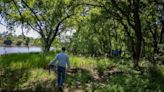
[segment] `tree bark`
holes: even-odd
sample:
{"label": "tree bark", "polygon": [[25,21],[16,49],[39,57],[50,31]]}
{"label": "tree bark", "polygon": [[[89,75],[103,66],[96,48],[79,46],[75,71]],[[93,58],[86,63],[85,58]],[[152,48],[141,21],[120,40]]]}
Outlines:
{"label": "tree bark", "polygon": [[[153,38],[153,46],[154,54],[157,53],[159,53],[158,46],[158,40],[157,42],[158,35],[157,30],[157,26],[154,27],[156,28],[152,30],[151,25],[150,27],[150,23],[149,22],[149,26],[148,26]],[[153,30],[154,30],[154,31],[153,32]]]}
{"label": "tree bark", "polygon": [[135,25],[134,23],[135,29],[134,27],[136,39],[135,48],[133,56],[134,67],[138,67],[139,65],[139,61],[142,50],[141,52],[142,42],[143,37],[142,39],[141,25],[139,13],[139,0],[135,1],[134,2],[134,6],[133,4],[134,8],[133,12],[134,14],[134,21]]}
{"label": "tree bark", "polygon": [[46,52],[50,51],[50,49],[54,40],[55,39],[57,35],[56,34],[53,38],[47,37],[49,38],[44,38],[43,41],[43,51]]}
{"label": "tree bark", "polygon": [[154,45],[153,43],[154,50],[154,53],[158,53],[158,48],[157,35],[155,31],[155,34],[153,36],[153,41]]}
{"label": "tree bark", "polygon": [[164,43],[163,39],[164,33],[164,20],[162,20],[162,30],[160,36],[160,44]]}

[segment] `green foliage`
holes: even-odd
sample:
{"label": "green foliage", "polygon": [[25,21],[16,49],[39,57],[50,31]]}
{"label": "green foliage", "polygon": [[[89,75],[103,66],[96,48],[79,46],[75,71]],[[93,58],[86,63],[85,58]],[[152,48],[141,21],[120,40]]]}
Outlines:
{"label": "green foliage", "polygon": [[[160,35],[164,33],[161,32],[162,21],[160,21],[162,13],[159,9],[160,4],[154,1],[149,1],[139,0],[139,7],[133,4],[138,3],[136,2],[124,0],[122,1],[117,1],[113,0],[109,1],[105,0],[87,0],[83,1],[79,0],[73,1],[75,0],[54,0],[50,1],[46,0],[21,0],[23,1],[15,0],[10,0],[12,1],[6,0],[8,1],[1,1],[3,9],[1,14],[5,20],[8,24],[8,26],[14,25],[21,26],[28,29],[29,28],[34,30],[38,32],[41,36],[40,42],[38,42],[38,45],[42,45],[45,49],[51,47],[52,45],[56,47],[60,47],[63,43],[61,43],[59,37],[55,37],[69,28],[77,31],[71,38],[71,43],[68,42],[63,44],[67,47],[74,48],[78,54],[88,55],[93,56],[105,55],[106,56],[111,56],[112,50],[116,49],[120,49],[125,51],[131,54],[135,55],[135,51],[141,51],[139,50],[133,50],[141,47],[142,55],[148,57],[152,56],[158,52],[157,44],[159,43]],[[141,38],[143,42],[143,46],[136,46],[137,41],[141,40],[138,38]],[[134,11],[138,12],[138,16],[139,20],[137,24],[134,17],[135,16]],[[141,30],[137,33],[136,26],[141,24]],[[138,11],[135,10],[131,7],[135,7]],[[140,35],[142,37],[136,37]],[[163,3],[162,1],[159,3]]]}
{"label": "green foliage", "polygon": [[[146,68],[144,73],[140,74],[140,71],[137,71],[130,67],[132,66],[127,64],[131,61],[124,59],[120,59],[122,60],[115,59],[99,58],[99,59],[88,57],[82,57],[72,56],[71,54],[70,59],[73,72],[68,72],[65,87],[71,91],[75,91],[76,89],[80,89],[89,92],[95,91],[96,92],[110,92],[108,91],[115,92],[152,92],[157,91],[161,92],[164,91],[163,86],[164,86],[163,82],[164,68],[163,66],[156,66],[152,67],[146,66],[148,68]],[[0,57],[0,84],[0,88],[5,91],[12,91],[10,90],[16,91],[45,92],[52,91],[56,91],[57,89],[55,85],[56,76],[57,75],[53,73],[49,74],[47,69],[46,68],[47,65],[49,61],[53,59],[55,55],[56,54],[52,52],[50,53],[43,54],[39,53],[21,54],[17,54],[5,55]],[[100,70],[98,69],[103,69],[103,73],[99,76],[96,71]]]}
{"label": "green foliage", "polygon": [[26,46],[29,46],[30,40],[30,38],[26,38],[25,43]]}
{"label": "green foliage", "polygon": [[107,69],[108,68],[109,68],[113,67],[114,63],[112,60],[108,61],[110,60],[105,58],[103,59],[102,59],[98,61],[97,62],[97,69],[99,73],[100,71],[100,73]]}
{"label": "green foliage", "polygon": [[8,46],[11,46],[12,45],[12,41],[10,40],[4,40],[4,44]]}
{"label": "green foliage", "polygon": [[19,46],[21,46],[22,42],[20,39],[19,41],[17,41],[16,45]]}
{"label": "green foliage", "polygon": [[[73,53],[80,56],[75,56],[71,55],[70,59],[72,67],[77,71],[68,75],[67,85],[71,91],[77,88],[84,89],[89,92],[98,91],[109,92],[107,91],[116,92],[160,92],[164,91],[163,87],[163,60],[164,54],[163,49],[163,45],[159,46],[158,45],[163,43],[163,27],[161,18],[163,14],[163,9],[160,10],[158,6],[162,5],[164,2],[155,0],[138,0],[138,3],[134,0],[85,0],[22,0],[3,0],[0,7],[1,15],[5,22],[7,23],[9,28],[12,29],[12,26],[21,26],[27,29],[32,29],[38,32],[41,36],[41,38],[35,39],[27,38],[24,45],[34,45],[43,46],[45,50],[52,46],[59,49],[62,45],[74,50]],[[54,75],[48,76],[45,68],[50,60],[54,57],[55,53],[43,53],[41,54],[15,54],[0,57],[2,70],[3,74],[0,75],[2,81],[1,86],[8,89],[22,90],[22,88],[27,88],[32,89],[33,85],[35,90],[42,89],[48,80],[50,84],[53,80]],[[76,30],[72,37],[66,38],[67,42],[62,42],[60,37],[58,35],[63,32],[70,31],[67,29]],[[112,56],[112,50],[116,49],[121,49],[123,52],[122,59],[114,58]],[[141,67],[141,71],[134,70],[130,61],[126,56],[133,57],[134,64],[140,64]],[[16,37],[17,39],[10,34],[4,38],[10,40],[11,40],[15,43],[23,39],[23,36]],[[140,63],[138,62],[140,58],[146,58]],[[152,67],[146,59],[148,59],[154,66]],[[54,86],[48,84],[49,88],[53,88]],[[144,68],[142,72],[142,67]]]}
{"label": "green foliage", "polygon": [[9,2],[5,2],[1,1],[3,9],[3,14],[2,12],[3,18],[8,25],[7,26],[11,27],[20,26],[21,24],[22,28],[31,29],[35,31],[40,34],[42,45],[44,51],[49,51],[50,48],[53,42],[57,35],[66,30],[66,26],[65,21],[69,18],[74,15],[76,15],[75,8],[79,6],[78,5],[77,2],[73,2],[72,0],[51,0],[53,1],[43,0],[38,1],[36,0],[21,0],[23,1],[16,0],[12,0]]}

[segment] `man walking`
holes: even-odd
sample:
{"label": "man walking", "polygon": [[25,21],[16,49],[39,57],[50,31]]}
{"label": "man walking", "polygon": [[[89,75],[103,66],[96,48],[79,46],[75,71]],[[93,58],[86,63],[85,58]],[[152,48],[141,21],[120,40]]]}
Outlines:
{"label": "man walking", "polygon": [[66,54],[65,51],[66,50],[63,46],[62,48],[62,51],[58,54],[56,56],[48,65],[51,66],[49,65],[53,65],[53,63],[57,63],[57,70],[58,74],[57,75],[57,79],[58,87],[61,89],[63,86],[65,80],[66,74],[65,72],[66,68],[70,69],[70,65],[69,58]]}

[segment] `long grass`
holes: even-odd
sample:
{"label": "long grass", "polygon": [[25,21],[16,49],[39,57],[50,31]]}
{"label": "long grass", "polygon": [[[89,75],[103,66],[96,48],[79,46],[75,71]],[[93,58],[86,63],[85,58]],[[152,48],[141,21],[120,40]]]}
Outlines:
{"label": "long grass", "polygon": [[[151,67],[146,67],[145,61],[143,60],[144,63],[140,63],[145,67],[144,72],[138,71],[132,68],[131,61],[126,59],[108,58],[97,58],[78,56],[70,55],[71,68],[77,70],[68,74],[67,73],[67,78],[65,86],[68,91],[71,92],[75,91],[76,89],[80,89],[86,92],[164,92],[164,67],[161,65],[159,65]],[[56,73],[51,72],[50,74],[48,70],[47,71],[47,66],[50,61],[55,57],[56,53],[51,52],[46,54],[41,53],[19,54],[13,54],[0,56],[0,91],[9,92],[13,91],[18,92],[57,92],[57,89],[55,85],[56,83]]]}

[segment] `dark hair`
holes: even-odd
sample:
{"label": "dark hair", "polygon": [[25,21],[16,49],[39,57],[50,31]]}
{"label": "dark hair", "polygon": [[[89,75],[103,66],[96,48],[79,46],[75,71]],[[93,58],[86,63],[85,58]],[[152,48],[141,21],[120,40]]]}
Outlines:
{"label": "dark hair", "polygon": [[62,51],[65,51],[67,49],[64,47],[62,47]]}

